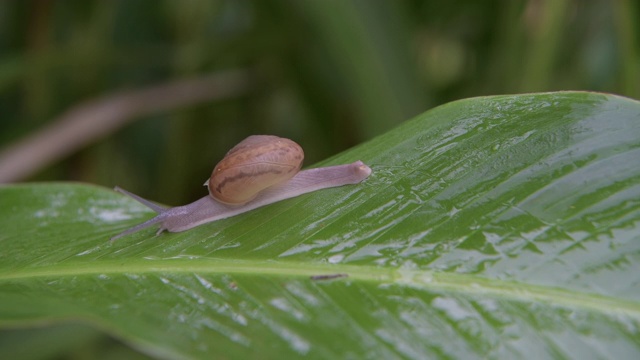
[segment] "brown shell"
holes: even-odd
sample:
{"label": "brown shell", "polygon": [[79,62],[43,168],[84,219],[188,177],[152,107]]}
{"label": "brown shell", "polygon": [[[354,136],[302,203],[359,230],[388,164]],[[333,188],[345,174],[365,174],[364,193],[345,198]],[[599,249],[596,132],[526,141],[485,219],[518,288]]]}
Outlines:
{"label": "brown shell", "polygon": [[304,156],[302,148],[296,143],[288,139],[267,135],[255,135],[247,138],[231,149],[221,161],[216,165],[208,182],[209,191],[212,197],[221,202],[229,204],[243,204],[250,201],[261,191],[271,186],[288,180],[294,176],[301,168]]}

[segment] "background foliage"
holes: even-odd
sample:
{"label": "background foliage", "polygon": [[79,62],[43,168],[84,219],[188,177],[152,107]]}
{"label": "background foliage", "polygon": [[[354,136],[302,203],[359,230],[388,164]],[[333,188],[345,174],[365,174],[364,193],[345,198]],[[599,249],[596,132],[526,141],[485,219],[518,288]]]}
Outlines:
{"label": "background foliage", "polygon": [[432,1],[190,1],[182,2],[143,0],[102,2],[78,0],[74,1],[3,1],[0,5],[0,149],[46,125],[76,104],[113,93],[236,69],[249,76],[248,86],[233,96],[138,117],[115,132],[78,149],[62,159],[21,180],[75,180],[109,186],[118,185],[165,203],[184,203],[201,195],[200,180],[232,145],[249,134],[270,133],[290,137],[304,145],[309,165],[379,134],[436,105],[467,97],[495,94],[572,89],[603,91],[639,98],[638,5],[630,1],[449,1],[445,3]]}

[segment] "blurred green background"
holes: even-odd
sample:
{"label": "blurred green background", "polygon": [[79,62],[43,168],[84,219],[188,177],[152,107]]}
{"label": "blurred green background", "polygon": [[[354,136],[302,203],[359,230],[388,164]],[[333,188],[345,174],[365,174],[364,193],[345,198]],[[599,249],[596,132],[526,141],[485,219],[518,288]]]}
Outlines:
{"label": "blurred green background", "polygon": [[[183,204],[206,193],[200,186],[216,163],[231,146],[250,134],[274,134],[294,139],[305,148],[308,166],[373,137],[430,108],[458,99],[484,95],[561,90],[594,90],[640,98],[639,9],[637,2],[620,0],[566,1],[562,0],[350,1],[339,0],[211,1],[167,1],[143,0],[97,1],[0,1],[0,173],[12,181],[72,180],[110,186],[119,185],[141,195],[167,204]],[[11,170],[1,165],[17,142],[22,141],[22,165],[34,161],[28,152],[60,135],[52,132],[33,137],[46,126],[57,127],[76,106],[114,97],[129,99],[140,107],[104,131],[92,125],[93,135],[82,129],[63,142],[68,148],[26,174],[12,177]],[[212,80],[219,92],[187,105],[171,105],[162,96],[143,103],[134,94],[149,88],[199,78]],[[90,109],[79,120],[99,119],[96,114],[118,106],[107,102],[102,108]],[[197,91],[177,91],[170,98],[185,94],[197,97]]]}

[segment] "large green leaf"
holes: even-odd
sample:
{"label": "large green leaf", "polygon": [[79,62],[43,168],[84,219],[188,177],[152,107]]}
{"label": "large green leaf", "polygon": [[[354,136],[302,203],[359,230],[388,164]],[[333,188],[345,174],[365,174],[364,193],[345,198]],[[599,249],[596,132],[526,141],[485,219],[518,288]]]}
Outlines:
{"label": "large green leaf", "polygon": [[[360,159],[371,165],[374,174],[361,185],[319,191],[181,233],[156,235],[151,228],[111,243],[107,238],[153,215],[135,202],[107,189],[79,184],[26,184],[0,188],[0,324],[6,327],[77,318],[113,334],[147,353],[164,357],[238,357],[283,358],[291,354],[327,358],[466,357],[585,358],[636,358],[640,356],[640,103],[615,96],[590,93],[553,93],[469,99],[438,107],[388,133],[332,159],[327,165]],[[312,280],[311,275],[348,274],[329,281]]]}

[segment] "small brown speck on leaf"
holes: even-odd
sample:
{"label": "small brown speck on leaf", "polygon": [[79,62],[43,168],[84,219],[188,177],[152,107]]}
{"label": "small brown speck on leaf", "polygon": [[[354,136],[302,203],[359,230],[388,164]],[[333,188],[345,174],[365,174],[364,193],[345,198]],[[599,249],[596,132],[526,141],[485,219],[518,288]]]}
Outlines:
{"label": "small brown speck on leaf", "polygon": [[336,274],[332,274],[318,275],[310,276],[311,281],[312,280],[317,281],[331,280],[339,278],[344,278],[348,277],[348,274],[342,273],[338,273]]}

